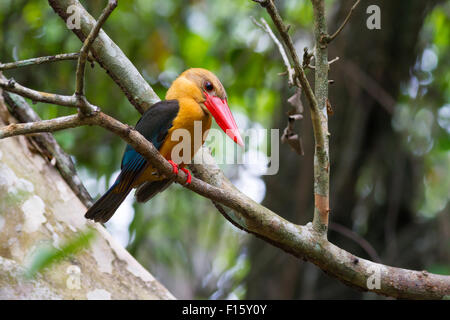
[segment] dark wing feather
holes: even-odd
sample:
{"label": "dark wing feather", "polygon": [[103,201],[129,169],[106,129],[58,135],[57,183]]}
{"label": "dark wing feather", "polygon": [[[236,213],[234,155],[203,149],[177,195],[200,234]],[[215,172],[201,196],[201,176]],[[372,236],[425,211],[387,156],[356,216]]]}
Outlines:
{"label": "dark wing feather", "polygon": [[146,182],[137,188],[135,195],[136,200],[139,202],[145,202],[149,200],[155,196],[157,194],[163,191],[168,187],[171,185],[174,180],[175,179],[164,179],[162,180],[154,181],[150,182]]}
{"label": "dark wing feather", "polygon": [[[122,171],[110,189],[86,212],[85,217],[96,221],[105,222],[109,220],[131,190],[134,182],[145,169],[147,166],[147,161],[129,145],[127,145],[122,161],[121,166]],[[162,146],[163,142],[167,135],[168,131],[172,126],[173,121],[177,115],[179,110],[179,106],[178,101],[174,100],[160,101],[148,109],[143,115],[136,125],[135,129],[139,132],[159,150]],[[157,193],[158,185],[153,185],[150,189],[154,192],[153,195]],[[159,187],[166,188],[170,183],[166,182]]]}
{"label": "dark wing feather", "polygon": [[[177,100],[166,100],[157,103],[148,109],[137,123],[135,129],[139,132],[159,150],[161,147],[165,139],[170,128],[172,127],[173,121],[176,117],[179,111],[179,104]],[[122,167],[126,165],[127,162],[134,158],[137,153],[130,145],[127,145],[122,161]]]}

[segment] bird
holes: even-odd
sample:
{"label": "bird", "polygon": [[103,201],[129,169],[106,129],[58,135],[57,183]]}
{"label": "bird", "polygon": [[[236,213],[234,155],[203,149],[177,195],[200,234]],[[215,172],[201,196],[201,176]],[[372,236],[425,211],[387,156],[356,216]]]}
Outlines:
{"label": "bird", "polygon": [[[244,146],[238,127],[228,105],[226,91],[219,79],[211,71],[201,68],[190,68],[179,75],[171,85],[166,94],[165,99],[154,104],[146,110],[137,123],[134,128],[154,145],[165,159],[172,165],[174,175],[178,174],[179,169],[185,172],[187,177],[185,184],[191,183],[191,174],[185,167],[186,163],[179,159],[176,163],[172,157],[172,151],[179,142],[175,138],[176,129],[185,129],[191,135],[190,144],[190,160],[205,140],[214,118],[221,129],[235,142],[240,146]],[[157,171],[142,155],[137,152],[128,144],[125,149],[122,159],[120,173],[110,188],[86,211],[85,218],[104,223],[109,220],[133,188],[137,189],[135,195],[137,202],[146,202],[172,184],[174,177],[160,176]],[[200,121],[202,130],[201,143],[195,143],[194,129],[196,121]]]}

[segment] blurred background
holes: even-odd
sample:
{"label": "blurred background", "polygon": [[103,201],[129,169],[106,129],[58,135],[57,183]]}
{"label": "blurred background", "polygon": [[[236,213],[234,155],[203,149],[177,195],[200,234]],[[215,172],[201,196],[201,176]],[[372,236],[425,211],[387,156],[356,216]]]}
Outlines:
{"label": "blurred background", "polygon": [[[450,275],[450,2],[439,0],[362,1],[345,29],[329,47],[330,60],[339,55],[340,60],[331,65],[330,78],[334,80],[329,97],[335,113],[330,117],[331,149],[331,220],[329,240],[356,255],[394,266]],[[111,233],[159,280],[178,298],[193,299],[384,299],[375,295],[356,291],[327,276],[319,269],[235,228],[218,213],[210,201],[176,185],[144,205],[136,204],[131,195],[107,225]],[[286,124],[287,100],[294,92],[288,87],[280,54],[268,35],[252,23],[251,17],[270,19],[261,7],[249,0],[219,1],[134,0],[121,2],[103,28],[135,65],[161,98],[177,75],[188,67],[204,67],[216,73],[226,88],[230,105],[240,128],[284,128]],[[264,157],[261,166],[223,166],[226,175],[245,193],[294,223],[305,224],[313,218],[313,140],[308,108],[305,108],[305,117],[296,128],[302,137],[305,155],[300,157],[287,145],[280,145],[280,170],[277,175],[264,176]],[[0,61],[6,62],[79,50],[81,43],[44,1],[0,0]],[[116,178],[125,144],[122,140],[101,128],[83,127],[56,133],[56,138],[66,151],[73,156],[80,176],[93,197],[101,195]],[[87,98],[107,113],[133,126],[140,116],[105,72],[98,65],[88,70]],[[33,89],[64,94],[73,94],[76,61],[35,66],[4,73]],[[286,22],[291,25],[291,34],[301,57],[305,46],[312,49],[312,7],[308,0],[284,0],[275,2]],[[342,22],[354,1],[326,1],[329,31],[333,32]],[[381,10],[381,30],[368,30],[366,9],[369,4],[377,4]],[[71,110],[39,103],[34,106],[44,120],[68,114]],[[107,1],[80,1],[94,17],[98,17]],[[210,145],[218,158],[223,151],[218,146]],[[243,153],[252,156],[259,151],[247,148]],[[308,70],[308,76],[313,84],[314,74]],[[264,138],[260,145],[268,145]]]}

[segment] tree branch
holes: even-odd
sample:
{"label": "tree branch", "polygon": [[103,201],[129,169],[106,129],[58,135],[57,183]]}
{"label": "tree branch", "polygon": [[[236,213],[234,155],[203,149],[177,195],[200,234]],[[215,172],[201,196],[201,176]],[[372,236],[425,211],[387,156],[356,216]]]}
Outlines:
{"label": "tree branch", "polygon": [[[60,174],[50,166],[44,163],[41,155],[34,154],[25,146],[21,146],[25,139],[9,139],[0,141],[1,158],[0,173],[0,190],[1,215],[4,220],[0,234],[0,242],[5,244],[0,255],[0,299],[146,299],[174,299],[173,295],[169,292],[146,270],[99,224],[94,223],[83,218],[86,209],[66,185]],[[22,266],[31,267],[31,262],[36,262],[37,252],[42,258],[49,248],[62,249],[67,248],[68,243],[74,243],[78,237],[77,233],[88,231],[94,233],[96,239],[80,252],[45,269],[32,280],[26,281],[23,277],[26,270]],[[5,106],[0,98],[0,126],[11,119]],[[5,93],[0,88],[0,95]],[[20,199],[16,198],[19,192]]]}
{"label": "tree branch", "polygon": [[[66,182],[86,207],[90,207],[94,202],[78,176],[72,159],[60,146],[55,139],[52,134],[44,133],[32,137],[38,147],[45,157],[49,160],[51,164],[55,165]],[[32,122],[41,121],[40,117],[36,113],[21,96],[9,92],[3,91],[3,97],[12,115],[20,122]]]}
{"label": "tree branch", "polygon": [[314,189],[315,203],[313,225],[314,229],[326,238],[330,210],[329,203],[329,174],[330,170],[329,153],[329,140],[327,107],[328,95],[328,73],[329,67],[327,46],[321,43],[322,35],[326,33],[326,24],[324,0],[312,0],[314,16],[314,26],[315,44],[316,48],[315,53],[315,94],[320,111],[316,114],[312,115],[313,121],[316,125],[320,125],[320,130],[323,134],[323,140],[321,144],[316,142],[314,160]]}
{"label": "tree branch", "polygon": [[289,61],[289,59],[283,46],[276,36],[275,35],[268,24],[263,17],[260,19],[262,23],[262,24],[258,22],[252,17],[251,16],[253,23],[259,27],[270,36],[276,45],[277,46],[287,70],[288,78],[289,85],[292,86],[294,85],[295,75],[295,71],[292,67]]}
{"label": "tree branch", "polygon": [[7,91],[15,93],[22,96],[30,99],[34,102],[41,102],[59,105],[69,107],[77,107],[77,100],[75,96],[68,96],[49,93],[37,91],[23,86],[18,83],[13,79],[7,79],[1,76],[0,81],[0,88],[1,88]]}
{"label": "tree branch", "polygon": [[313,224],[316,231],[324,237],[326,237],[329,211],[329,178],[328,143],[329,135],[327,121],[326,106],[326,102],[328,95],[328,71],[327,48],[321,44],[321,36],[326,33],[326,24],[324,14],[323,3],[312,0],[315,14],[315,24],[316,42],[315,59],[316,63],[315,70],[315,92],[314,94],[301,65],[292,40],[288,33],[289,29],[284,23],[273,1],[274,0],[264,0],[258,1],[252,0],[258,3],[267,10],[279,32],[287,48],[293,63],[296,74],[305,93],[311,109],[311,118],[313,126],[315,145],[314,168],[314,181],[315,207]]}
{"label": "tree branch", "polygon": [[[100,30],[96,39],[92,44],[90,50],[93,56],[100,66],[106,70],[108,74],[122,90],[132,104],[141,114],[149,107],[160,100],[157,95],[135,67],[129,60],[122,51],[108,36],[103,30]],[[78,12],[80,17],[80,28],[71,29],[79,38],[83,42],[88,36],[90,32],[95,25],[96,21],[77,0],[48,0],[49,4],[60,17],[66,22],[70,15],[67,9],[70,7]]]}
{"label": "tree branch", "polygon": [[80,55],[77,51],[77,53],[57,54],[58,55],[47,56],[18,61],[14,62],[6,63],[0,63],[0,71],[8,70],[33,65],[37,65],[41,64],[67,60],[77,60]]}
{"label": "tree branch", "polygon": [[375,80],[362,70],[354,63],[348,58],[344,63],[340,70],[352,80],[359,86],[363,89],[386,110],[389,114],[394,114],[394,108],[396,104],[396,100]]}
{"label": "tree branch", "polygon": [[[327,58],[327,49],[322,46],[320,42],[320,37],[316,39],[316,45],[315,56],[316,64],[315,68],[316,72],[315,90],[314,94],[305,74],[304,70],[300,62],[291,38],[288,33],[289,29],[284,23],[273,1],[274,0],[264,0],[258,1],[252,0],[258,3],[267,10],[279,32],[288,50],[290,56],[293,63],[296,76],[305,92],[308,101],[311,108],[311,118],[313,126],[315,145],[314,168],[314,178],[315,208],[313,224],[316,231],[326,238],[329,209],[329,197],[328,188],[329,184],[328,135],[326,105],[328,82],[327,76],[328,72],[328,60],[326,60],[326,71],[323,62],[323,58]],[[320,28],[319,32],[323,33],[323,29],[326,30],[325,18],[321,19],[318,27],[316,18],[316,29]],[[326,77],[326,86],[321,85]],[[317,3],[313,1],[314,8],[317,8]]]}
{"label": "tree branch", "polygon": [[[258,3],[266,9],[280,34],[283,41],[291,58],[294,69],[301,86],[305,92],[308,101],[311,108],[312,113],[319,113],[317,101],[312,89],[307,79],[303,68],[300,62],[297,54],[292,40],[288,33],[289,29],[284,23],[277,9],[272,0],[252,0]],[[317,143],[321,144],[323,140],[323,135],[320,130],[316,130],[316,126],[314,126],[314,132],[315,138]],[[317,129],[321,128],[317,125]]]}
{"label": "tree branch", "polygon": [[360,0],[357,0],[351,8],[348,14],[343,22],[336,32],[330,36],[329,35],[324,37],[323,40],[329,43],[335,39],[343,29],[350,19],[352,14],[354,10],[357,6],[359,4]]}
{"label": "tree branch", "polygon": [[[75,96],[84,96],[84,80],[85,66],[89,51],[94,41],[98,35],[101,28],[106,21],[109,16],[112,12],[117,6],[117,0],[109,0],[108,4],[103,11],[95,25],[90,32],[88,36],[85,40],[81,49],[78,60],[76,72],[76,87]],[[91,111],[88,109],[82,111],[85,113]]]}
{"label": "tree branch", "polygon": [[[194,178],[191,184],[185,187],[228,207],[226,213],[237,225],[294,255],[309,260],[331,275],[352,286],[390,296],[404,298],[442,298],[450,294],[450,277],[409,270],[390,267],[359,258],[335,246],[319,235],[310,225],[300,226],[291,223],[280,217],[268,209],[255,202],[239,191],[226,179],[209,154],[203,150],[196,155],[207,159],[207,164],[192,166],[196,169],[196,175],[211,183]],[[107,70],[111,76],[119,85],[139,111],[158,100],[149,86],[131,63],[101,30],[98,37],[103,40],[94,43],[91,51],[101,66]],[[147,140],[134,130],[99,112],[91,117],[99,121],[98,125],[107,128],[122,137],[157,168],[160,172],[169,176],[172,174],[172,167]],[[80,30],[72,30],[83,40],[94,22],[77,0],[49,0],[50,4],[65,21],[68,16],[67,11],[68,5],[75,5],[83,17]],[[379,275],[380,286],[368,287],[368,282],[374,274]],[[187,177],[181,171],[176,180],[183,183]],[[119,69],[124,72],[118,74]]]}
{"label": "tree branch", "polygon": [[92,124],[92,117],[85,117],[83,118],[76,114],[75,115],[65,116],[49,120],[44,120],[32,122],[22,123],[14,123],[4,127],[0,128],[0,139],[11,137],[19,135],[26,135],[45,132],[53,132],[76,127],[88,124]]}

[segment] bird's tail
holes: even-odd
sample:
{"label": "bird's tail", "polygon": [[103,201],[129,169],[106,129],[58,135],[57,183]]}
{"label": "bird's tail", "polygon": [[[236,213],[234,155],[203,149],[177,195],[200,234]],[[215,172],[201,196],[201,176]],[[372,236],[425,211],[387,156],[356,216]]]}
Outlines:
{"label": "bird's tail", "polygon": [[131,184],[125,188],[120,186],[119,180],[118,178],[112,187],[100,198],[93,204],[85,214],[85,218],[104,223],[108,221],[113,215],[122,202],[123,202],[132,189]]}

